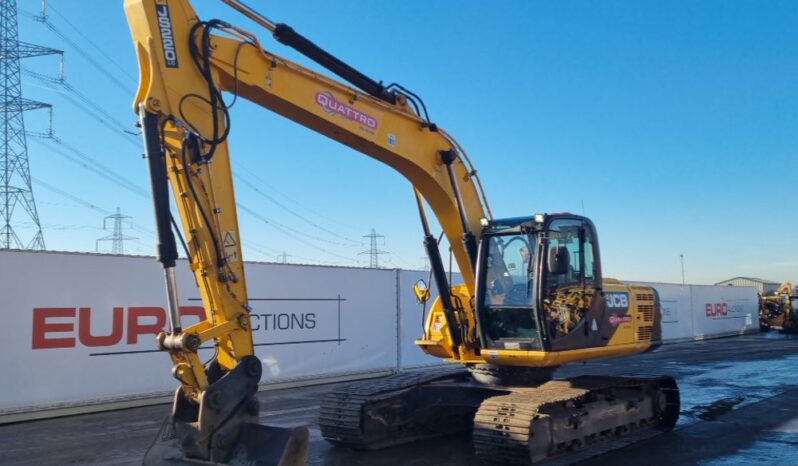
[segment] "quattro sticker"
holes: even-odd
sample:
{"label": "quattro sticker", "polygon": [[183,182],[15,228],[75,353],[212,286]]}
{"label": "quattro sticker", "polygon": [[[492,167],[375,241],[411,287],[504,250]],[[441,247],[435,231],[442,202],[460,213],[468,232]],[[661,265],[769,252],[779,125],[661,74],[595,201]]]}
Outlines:
{"label": "quattro sticker", "polygon": [[627,315],[625,315],[611,314],[608,320],[609,322],[612,326],[616,326],[622,323],[627,323],[632,321],[632,317]]}
{"label": "quattro sticker", "polygon": [[362,127],[372,130],[376,130],[378,126],[377,119],[365,113],[360,111],[349,105],[340,101],[328,90],[323,92],[317,92],[315,96],[315,102],[324,109],[326,113],[333,115],[337,114],[349,120],[357,122]]}

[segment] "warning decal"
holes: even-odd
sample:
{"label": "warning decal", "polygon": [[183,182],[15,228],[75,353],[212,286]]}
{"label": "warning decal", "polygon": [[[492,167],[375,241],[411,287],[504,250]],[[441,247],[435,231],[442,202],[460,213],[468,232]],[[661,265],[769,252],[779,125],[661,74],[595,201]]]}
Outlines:
{"label": "warning decal", "polygon": [[230,263],[238,261],[238,253],[237,242],[232,231],[227,231],[224,235],[223,240],[224,254],[226,259],[228,263]]}

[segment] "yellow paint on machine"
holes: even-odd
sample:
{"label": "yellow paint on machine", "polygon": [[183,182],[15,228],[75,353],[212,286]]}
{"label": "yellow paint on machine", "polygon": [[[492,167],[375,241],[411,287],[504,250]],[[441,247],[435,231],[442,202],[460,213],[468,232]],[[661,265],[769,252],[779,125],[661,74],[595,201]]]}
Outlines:
{"label": "yellow paint on machine", "polygon": [[579,349],[557,352],[490,349],[483,349],[481,352],[482,360],[467,362],[482,363],[486,362],[500,365],[545,367],[556,366],[572,362],[632,354],[644,352],[650,348],[650,343],[646,342]]}
{"label": "yellow paint on machine", "polygon": [[[573,349],[562,351],[534,351],[515,349],[482,349],[475,352],[464,346],[454,349],[450,332],[440,301],[436,298],[426,319],[424,337],[416,340],[415,344],[427,354],[454,362],[473,364],[488,363],[502,365],[537,367],[555,366],[585,360],[621,356],[640,353],[654,349],[660,345],[660,341],[652,341],[654,321],[656,317],[655,308],[654,290],[648,286],[628,285],[616,279],[604,279],[604,292],[627,292],[630,300],[627,314],[630,318],[629,322],[619,323],[617,329],[605,345]],[[453,293],[466,307],[471,305],[467,289],[460,285],[452,288]],[[473,308],[462,313],[468,321],[469,328],[476,328]]]}

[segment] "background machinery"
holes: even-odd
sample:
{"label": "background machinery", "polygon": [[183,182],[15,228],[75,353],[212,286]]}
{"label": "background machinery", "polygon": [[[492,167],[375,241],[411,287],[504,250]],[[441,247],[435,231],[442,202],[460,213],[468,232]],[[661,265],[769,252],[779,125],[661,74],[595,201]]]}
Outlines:
{"label": "background machinery", "polygon": [[760,296],[759,301],[760,306],[759,315],[760,329],[764,331],[768,331],[772,329],[777,329],[786,333],[793,333],[798,332],[798,289],[794,288],[791,282],[788,281],[783,283],[775,290]]}
{"label": "background machinery", "polygon": [[[661,339],[659,299],[654,289],[602,278],[597,234],[590,219],[565,213],[493,219],[475,169],[463,149],[447,131],[430,121],[420,97],[398,84],[382,85],[333,56],[287,26],[274,23],[236,0],[223,0],[271,32],[276,40],[302,53],[350,83],[351,87],[266,51],[253,33],[221,20],[201,21],[187,0],[125,0],[125,7],[140,65],[140,83],[133,105],[141,120],[149,166],[159,240],[158,257],[165,270],[171,328],[158,336],[158,346],[170,353],[179,384],[173,410],[145,461],[149,463],[244,462],[251,464],[301,464],[306,456],[307,430],[270,428],[256,425],[258,407],[254,397],[262,366],[254,356],[227,141],[231,125],[223,91],[245,98],[392,167],[412,182],[438,296],[426,317],[423,337],[416,341],[424,352],[458,364],[437,372],[407,373],[384,379],[357,383],[330,393],[323,402],[319,421],[323,436],[339,446],[372,449],[442,434],[472,430],[476,452],[488,462],[526,464],[644,428],[672,428],[679,415],[679,393],[672,377],[581,377],[565,380],[552,380],[553,369],[564,363],[644,352],[659,346]],[[168,186],[174,194],[190,264],[201,292],[207,319],[191,327],[182,328],[174,275],[177,225],[169,211]],[[431,208],[446,236],[465,283],[450,284],[426,212]],[[215,357],[204,363],[196,353],[203,343],[214,341]],[[417,290],[423,298],[425,284],[418,283]]]}

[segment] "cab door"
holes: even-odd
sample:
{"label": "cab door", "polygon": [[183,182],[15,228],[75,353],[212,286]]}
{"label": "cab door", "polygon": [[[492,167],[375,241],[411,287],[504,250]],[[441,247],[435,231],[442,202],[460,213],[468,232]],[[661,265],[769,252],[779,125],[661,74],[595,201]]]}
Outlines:
{"label": "cab door", "polygon": [[583,348],[591,346],[602,346],[599,329],[601,321],[605,313],[606,304],[601,293],[601,281],[597,242],[594,227],[588,219],[579,217],[567,217],[553,219],[547,227],[543,261],[543,277],[539,299],[541,303],[542,318],[548,337],[549,346],[552,351],[560,351]]}

